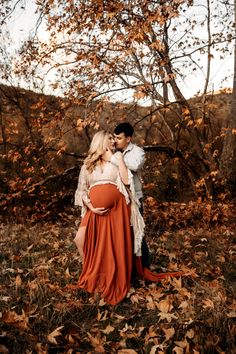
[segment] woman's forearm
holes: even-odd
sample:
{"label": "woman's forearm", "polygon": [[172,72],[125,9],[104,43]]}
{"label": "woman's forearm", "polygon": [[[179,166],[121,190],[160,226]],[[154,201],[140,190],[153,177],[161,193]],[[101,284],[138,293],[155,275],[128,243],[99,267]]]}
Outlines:
{"label": "woman's forearm", "polygon": [[85,203],[88,209],[90,209],[92,212],[94,208],[92,204],[90,203],[92,202],[89,202]]}

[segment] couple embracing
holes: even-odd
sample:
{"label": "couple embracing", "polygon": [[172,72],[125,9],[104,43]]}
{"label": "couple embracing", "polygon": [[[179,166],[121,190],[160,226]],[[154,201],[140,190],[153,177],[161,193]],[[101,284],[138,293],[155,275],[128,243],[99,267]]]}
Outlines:
{"label": "couple embracing", "polygon": [[133,127],[128,123],[124,122],[119,124],[114,131],[114,136],[108,131],[98,131],[93,138],[86,158],[80,172],[77,189],[75,195],[75,205],[80,205],[82,219],[74,241],[83,260],[83,267],[79,280],[78,287],[82,288],[91,293],[98,292],[107,303],[114,305],[122,301],[130,288],[131,280],[133,275],[153,281],[157,281],[167,276],[171,276],[171,273],[162,274],[152,273],[149,269],[149,253],[147,245],[144,239],[144,221],[142,215],[142,189],[140,172],[145,160],[145,155],[143,149],[132,143]]}

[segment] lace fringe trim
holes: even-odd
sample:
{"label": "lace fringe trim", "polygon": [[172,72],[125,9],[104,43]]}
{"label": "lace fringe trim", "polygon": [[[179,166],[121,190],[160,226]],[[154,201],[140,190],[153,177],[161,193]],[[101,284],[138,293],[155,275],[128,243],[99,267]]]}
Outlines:
{"label": "lace fringe trim", "polygon": [[126,187],[123,183],[119,174],[118,173],[117,184],[117,188],[125,197],[127,205],[130,201],[131,203],[131,224],[133,228],[134,236],[134,252],[137,256],[141,256],[142,254],[141,248],[142,242],[142,240],[144,236],[144,232],[145,224],[142,216],[139,210],[140,204],[139,200],[136,198],[135,193],[134,185],[133,176],[130,170],[128,170],[128,178],[129,188],[126,188]]}

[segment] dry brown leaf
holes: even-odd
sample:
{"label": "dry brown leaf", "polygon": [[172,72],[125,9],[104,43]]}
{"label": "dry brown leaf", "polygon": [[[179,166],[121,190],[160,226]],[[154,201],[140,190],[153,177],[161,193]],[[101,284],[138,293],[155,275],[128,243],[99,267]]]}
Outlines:
{"label": "dry brown leaf", "polygon": [[130,325],[129,325],[126,323],[124,327],[120,331],[120,336],[123,338],[134,338],[139,337],[143,329],[143,327],[140,327],[137,333],[135,326],[134,327]]}
{"label": "dry brown leaf", "polygon": [[179,341],[175,341],[175,344],[179,347],[185,349],[183,348],[188,348],[189,346],[189,344],[186,339],[185,340]]}
{"label": "dry brown leaf", "polygon": [[4,313],[2,317],[3,322],[14,325],[19,328],[23,330],[27,330],[28,329],[29,319],[28,315],[26,315],[24,311],[22,311],[22,315],[18,315],[15,311],[8,311]]}
{"label": "dry brown leaf", "polygon": [[171,285],[176,289],[182,288],[182,278],[180,277],[178,278],[173,278],[171,281]]}
{"label": "dry brown leaf", "polygon": [[47,352],[43,347],[42,343],[36,343],[35,348],[37,354],[47,354]]}
{"label": "dry brown leaf", "polygon": [[150,351],[150,354],[165,354],[164,351],[160,350],[157,351],[157,349],[163,349],[163,345],[161,343],[160,345],[158,344],[153,346],[152,347]]}
{"label": "dry brown leaf", "polygon": [[8,296],[4,296],[0,298],[1,301],[7,302],[12,298]]}
{"label": "dry brown leaf", "polygon": [[202,301],[203,305],[202,305],[204,309],[209,308],[214,309],[215,306],[214,305],[213,301],[209,299],[205,299]]}
{"label": "dry brown leaf", "polygon": [[236,300],[234,299],[232,303],[233,304],[231,304],[227,307],[232,310],[235,310],[236,312]]}
{"label": "dry brown leaf", "polygon": [[154,326],[153,325],[149,327],[148,332],[145,336],[145,342],[148,342],[150,338],[153,339],[151,338],[156,338],[157,336],[157,334],[154,329]]}
{"label": "dry brown leaf", "polygon": [[130,296],[130,299],[132,303],[139,303],[140,297],[138,294],[134,294]]}
{"label": "dry brown leaf", "polygon": [[65,327],[63,326],[61,326],[57,328],[47,336],[48,341],[53,344],[58,344],[56,338],[57,337],[61,335],[61,329]]}
{"label": "dry brown leaf", "polygon": [[66,354],[73,354],[74,351],[71,347],[69,350],[64,353]]}
{"label": "dry brown leaf", "polygon": [[99,305],[101,307],[103,306],[106,305],[106,303],[103,298],[101,300],[100,298]]}
{"label": "dry brown leaf", "polygon": [[162,292],[163,290],[159,288],[155,289],[157,288],[152,289],[151,287],[150,293],[152,296],[154,300],[158,300],[162,297],[165,296],[165,293]]}
{"label": "dry brown leaf", "polygon": [[70,344],[74,344],[75,343],[75,339],[73,338],[71,334],[68,334],[66,337],[66,338]]}
{"label": "dry brown leaf", "polygon": [[179,294],[183,297],[188,297],[186,298],[190,299],[192,295],[191,294],[186,288],[183,287],[178,289]]}
{"label": "dry brown leaf", "polygon": [[118,349],[118,354],[138,354],[135,350],[131,349],[120,349],[119,351]]}
{"label": "dry brown leaf", "polygon": [[132,287],[131,286],[126,296],[128,298],[133,294],[136,292],[134,288]]}
{"label": "dry brown leaf", "polygon": [[175,329],[172,327],[166,329],[164,328],[161,329],[164,331],[165,335],[165,340],[168,341],[175,333]]}
{"label": "dry brown leaf", "polygon": [[109,325],[108,324],[104,330],[101,330],[103,333],[108,334],[114,331],[115,329],[115,328]]}
{"label": "dry brown leaf", "polygon": [[216,259],[217,259],[218,262],[224,263],[225,261],[225,257],[222,255],[217,255]]}
{"label": "dry brown leaf", "polygon": [[159,347],[159,345],[155,345],[151,347],[150,354],[156,354],[156,351]]}
{"label": "dry brown leaf", "polygon": [[98,308],[97,320],[99,321],[103,321],[107,319],[107,317],[108,311],[106,310],[102,312],[98,311],[100,310]]}
{"label": "dry brown leaf", "polygon": [[158,315],[160,317],[159,320],[167,320],[168,324],[169,323],[173,320],[171,319],[178,319],[178,317],[176,315],[169,313],[160,312]]}
{"label": "dry brown leaf", "polygon": [[67,278],[71,278],[71,275],[69,271],[69,270],[68,266],[65,272],[65,277]]}
{"label": "dry brown leaf", "polygon": [[92,345],[95,349],[96,351],[100,353],[101,351],[101,353],[105,352],[103,345],[106,339],[105,337],[103,338],[102,338],[98,336],[97,337],[93,336],[88,332],[87,331],[88,337]]}
{"label": "dry brown leaf", "polygon": [[194,337],[195,333],[193,329],[191,329],[187,331],[186,336],[187,338],[192,339]]}
{"label": "dry brown leaf", "polygon": [[183,348],[182,348],[175,346],[173,349],[173,353],[179,354],[183,354],[184,352]]}
{"label": "dry brown leaf", "polygon": [[232,318],[236,318],[236,311],[231,311],[227,313],[226,312],[227,317]]}
{"label": "dry brown leaf", "polygon": [[143,92],[139,92],[141,91],[137,92],[134,94],[134,97],[137,99],[141,99],[145,97],[147,95]]}
{"label": "dry brown leaf", "polygon": [[22,280],[20,276],[21,275],[17,275],[15,279],[16,290],[17,289],[22,285]]}
{"label": "dry brown leaf", "polygon": [[200,276],[196,273],[196,269],[194,268],[190,268],[184,265],[180,265],[182,266],[180,267],[182,272],[183,272],[185,276],[189,276],[193,278],[196,278]]}
{"label": "dry brown leaf", "polygon": [[162,300],[157,304],[157,308],[162,312],[166,313],[170,312],[173,308],[172,303],[171,305],[171,300],[169,298],[165,298],[167,299]]}
{"label": "dry brown leaf", "polygon": [[147,309],[151,310],[149,309],[155,309],[156,307],[156,305],[154,301],[153,300],[152,296],[148,295],[146,297],[147,302],[148,301],[147,305]]}
{"label": "dry brown leaf", "polygon": [[27,251],[29,251],[33,248],[34,244],[31,244],[31,245],[27,247]]}
{"label": "dry brown leaf", "polygon": [[187,307],[188,309],[189,304],[188,301],[182,301],[178,307],[178,308],[182,308],[184,311]]}

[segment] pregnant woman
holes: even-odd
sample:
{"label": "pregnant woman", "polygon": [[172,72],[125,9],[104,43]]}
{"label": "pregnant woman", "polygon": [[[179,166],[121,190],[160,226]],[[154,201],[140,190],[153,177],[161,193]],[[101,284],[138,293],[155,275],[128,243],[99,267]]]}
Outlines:
{"label": "pregnant woman", "polygon": [[[142,267],[141,258],[141,246],[144,233],[144,222],[139,210],[138,202],[135,198],[134,186],[132,173],[126,166],[121,152],[114,153],[114,140],[111,134],[105,131],[99,131],[93,137],[88,154],[81,169],[77,189],[75,195],[75,205],[81,206],[81,213],[82,219],[78,231],[74,240],[83,260],[83,267],[78,286],[90,292],[99,292],[106,302],[114,305],[120,302],[126,295],[129,289],[133,267],[136,267],[136,274],[152,281],[157,281],[167,276],[180,275],[176,273],[159,274],[153,273],[148,269]],[[111,156],[116,157],[116,164],[111,163]]]}
{"label": "pregnant woman", "polygon": [[[79,281],[79,287],[83,288],[89,292],[99,292],[106,302],[114,305],[121,301],[126,295],[129,290],[132,270],[133,248],[137,254],[140,253],[144,227],[144,223],[131,191],[133,188],[132,173],[128,170],[124,162],[122,153],[118,152],[114,153],[119,165],[115,165],[110,162],[111,157],[114,151],[114,140],[111,134],[105,131],[99,131],[93,137],[88,154],[81,169],[77,189],[75,195],[75,205],[80,205],[82,208],[81,214],[82,218],[78,231],[74,240],[83,259],[83,269]],[[131,228],[131,222],[135,231],[135,240],[132,239]]]}

